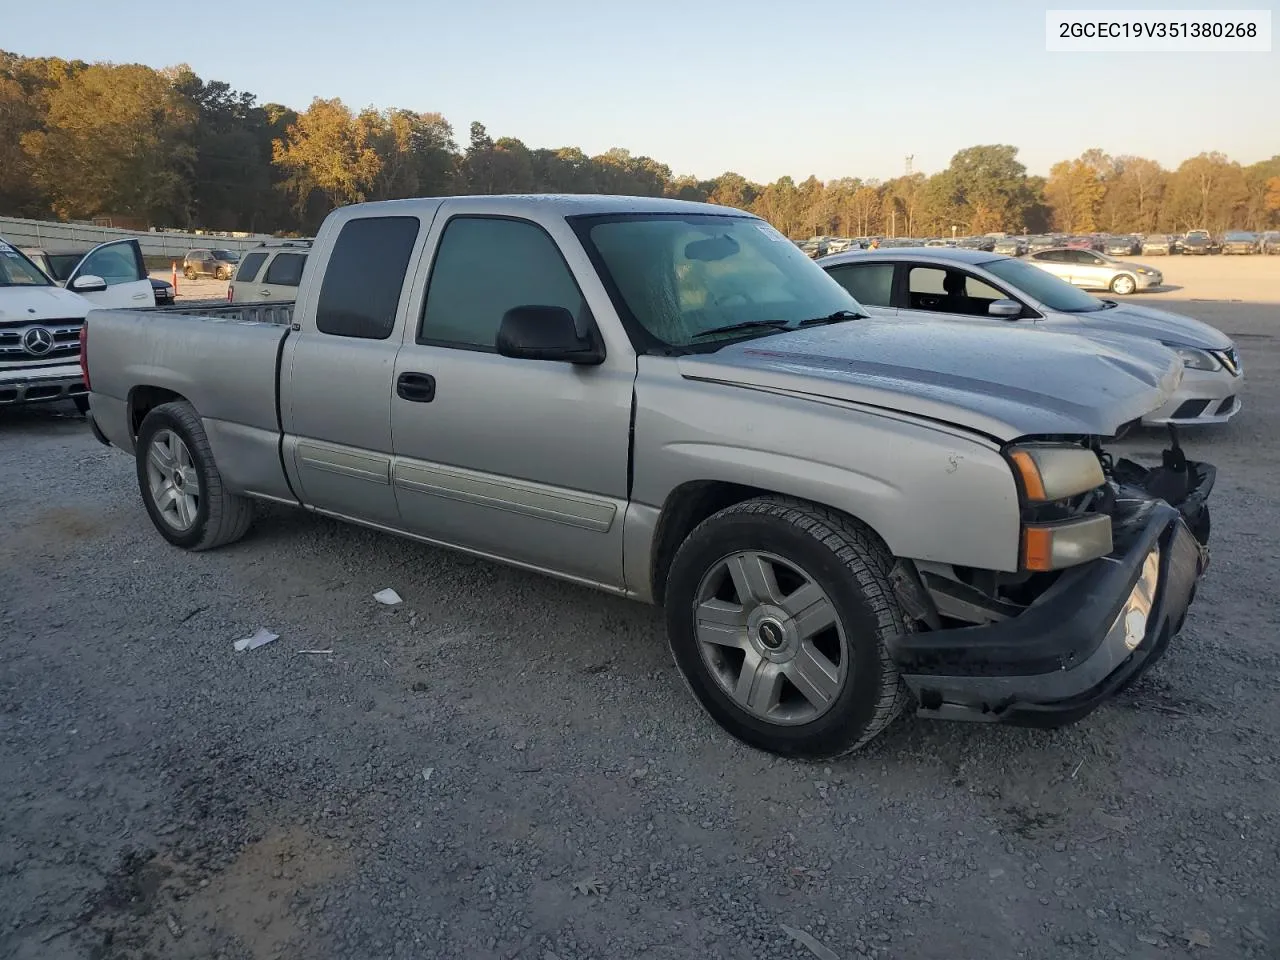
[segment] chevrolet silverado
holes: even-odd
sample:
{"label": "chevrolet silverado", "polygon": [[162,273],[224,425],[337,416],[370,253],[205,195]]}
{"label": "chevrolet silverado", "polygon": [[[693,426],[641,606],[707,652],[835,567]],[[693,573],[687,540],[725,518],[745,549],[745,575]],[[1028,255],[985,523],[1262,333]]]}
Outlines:
{"label": "chevrolet silverado", "polygon": [[134,457],[142,501],[158,533],[176,547],[200,551],[241,539],[251,527],[254,500],[287,504],[663,606],[672,654],[693,695],[726,730],[752,745],[789,756],[826,757],[854,750],[880,732],[908,702],[926,717],[1048,725],[1076,721],[1155,662],[1181,628],[1205,565],[1212,466],[1187,460],[1176,439],[1154,469],[1111,456],[1105,441],[1166,402],[1182,376],[1182,360],[1157,343],[868,317],[854,298],[764,220],[723,206],[616,196],[422,198],[353,205],[330,213],[316,239],[287,325],[149,311],[94,310],[84,329],[83,360],[95,434]]}

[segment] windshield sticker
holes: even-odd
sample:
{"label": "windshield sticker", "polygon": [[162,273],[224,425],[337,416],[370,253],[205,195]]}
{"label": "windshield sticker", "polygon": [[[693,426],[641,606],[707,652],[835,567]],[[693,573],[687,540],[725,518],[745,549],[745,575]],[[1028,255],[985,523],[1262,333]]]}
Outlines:
{"label": "windshield sticker", "polygon": [[768,238],[775,242],[784,241],[787,239],[770,225],[764,224],[757,224],[757,229]]}
{"label": "windshield sticker", "polygon": [[0,252],[5,253],[10,253],[14,252],[12,247],[4,241],[0,239]]}

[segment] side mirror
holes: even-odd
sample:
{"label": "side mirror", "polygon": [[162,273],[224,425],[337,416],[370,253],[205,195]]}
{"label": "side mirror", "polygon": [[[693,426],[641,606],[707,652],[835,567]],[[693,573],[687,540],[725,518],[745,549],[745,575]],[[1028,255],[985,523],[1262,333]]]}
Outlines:
{"label": "side mirror", "polygon": [[599,365],[605,358],[604,348],[591,337],[580,334],[573,314],[563,307],[534,305],[513,307],[504,314],[496,338],[496,350],[500,355],[520,359],[554,361],[585,365]]}
{"label": "side mirror", "polygon": [[1021,315],[1023,309],[1021,304],[1016,301],[1008,299],[1000,299],[990,303],[988,310],[989,315],[1005,319],[1015,319]]}
{"label": "side mirror", "polygon": [[107,284],[105,280],[98,276],[85,274],[78,277],[71,283],[71,290],[81,293],[88,293],[101,292],[107,290]]}

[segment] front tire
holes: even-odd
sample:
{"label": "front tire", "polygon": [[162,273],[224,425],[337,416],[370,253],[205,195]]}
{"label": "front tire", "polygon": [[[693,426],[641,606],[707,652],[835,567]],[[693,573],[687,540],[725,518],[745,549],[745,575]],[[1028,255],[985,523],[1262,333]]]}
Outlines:
{"label": "front tire", "polygon": [[1123,274],[1114,278],[1111,284],[1111,290],[1118,295],[1125,296],[1133,294],[1137,288],[1137,284],[1133,277]]}
{"label": "front tire", "polygon": [[246,498],[227,492],[213,458],[212,451],[198,414],[188,402],[176,401],[159,405],[148,413],[141,424],[136,445],[136,470],[140,491],[148,513],[160,534],[173,545],[196,551],[210,549],[239,540],[248,530],[252,520],[252,502]]}
{"label": "front tire", "polygon": [[691,692],[719,724],[744,743],[778,754],[815,759],[838,756],[856,750],[881,732],[900,712],[908,696],[885,642],[908,629],[887,577],[893,560],[874,534],[848,516],[808,503],[773,497],[755,499],[726,508],[700,524],[678,549],[669,571],[665,597],[668,636],[674,658]]}

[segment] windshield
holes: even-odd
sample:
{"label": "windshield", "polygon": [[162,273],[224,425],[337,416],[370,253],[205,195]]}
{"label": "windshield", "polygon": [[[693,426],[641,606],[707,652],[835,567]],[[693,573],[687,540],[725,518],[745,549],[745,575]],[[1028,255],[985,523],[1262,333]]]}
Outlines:
{"label": "windshield", "polygon": [[982,263],[984,269],[1050,309],[1062,312],[1077,313],[1095,312],[1106,308],[1105,303],[1042,269],[1022,260],[1009,258]]}
{"label": "windshield", "polygon": [[212,255],[213,259],[230,262],[235,262],[239,259],[238,255],[228,250],[213,250]]}
{"label": "windshield", "polygon": [[[762,220],[750,217],[679,215],[625,215],[570,218],[589,253],[611,286],[610,292],[632,335],[648,349],[660,351],[672,348],[688,351],[717,348],[727,340],[764,335],[780,327],[844,312],[865,313],[851,295],[789,240]],[[712,334],[706,332],[733,325],[773,324]]]}
{"label": "windshield", "polygon": [[3,241],[0,241],[0,287],[33,286],[52,286],[51,281],[41,270],[24,255]]}
{"label": "windshield", "polygon": [[1254,234],[1246,232],[1237,231],[1226,234],[1225,239],[1232,241],[1251,241],[1255,239]]}

